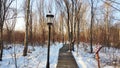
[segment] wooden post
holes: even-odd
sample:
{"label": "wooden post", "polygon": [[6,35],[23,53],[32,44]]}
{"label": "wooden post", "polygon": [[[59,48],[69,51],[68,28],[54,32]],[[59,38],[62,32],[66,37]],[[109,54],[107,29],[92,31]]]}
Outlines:
{"label": "wooden post", "polygon": [[99,58],[100,60],[99,53],[98,51],[95,56],[96,56],[96,59],[98,63],[98,68],[100,68],[100,63]]}
{"label": "wooden post", "polygon": [[99,49],[98,47],[95,53],[95,57],[98,63],[98,68],[100,68],[100,62],[99,58],[100,60],[99,53],[99,52],[102,47],[103,46],[99,46]]}

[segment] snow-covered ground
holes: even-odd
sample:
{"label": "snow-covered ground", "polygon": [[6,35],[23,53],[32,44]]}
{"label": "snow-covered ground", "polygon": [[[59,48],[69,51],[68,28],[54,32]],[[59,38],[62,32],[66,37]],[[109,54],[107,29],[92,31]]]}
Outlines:
{"label": "snow-covered ground", "polygon": [[[7,50],[5,49],[4,48],[3,61],[0,61],[0,68],[15,68],[14,55],[15,54],[16,54],[17,60],[17,67],[20,68],[46,68],[47,56],[47,48],[45,45],[44,47],[40,46],[35,46],[34,49],[35,47],[35,51],[31,51],[32,47],[31,46],[27,47],[29,48],[29,52],[27,56],[26,57],[22,56],[23,52],[23,50],[24,46],[19,44],[14,44],[15,48],[15,49],[14,51],[14,47],[13,47]],[[50,68],[56,68],[57,63],[58,59],[59,49],[63,46],[62,43],[56,43],[51,46],[50,47]]]}
{"label": "snow-covered ground", "polygon": [[[15,68],[14,54],[16,54],[17,62],[17,67],[20,68],[46,68],[47,56],[47,46],[42,46],[44,47],[37,45],[34,47],[35,49],[36,50],[32,51],[32,47],[30,46],[29,45],[28,55],[26,57],[22,56],[23,52],[23,50],[24,46],[21,44],[15,44],[13,45],[9,45],[11,46],[15,46],[11,48],[9,49],[4,49],[3,60],[4,61],[0,61],[0,68]],[[77,51],[77,47],[75,44],[75,51],[73,52],[72,53],[75,58],[77,63],[79,67],[80,68],[98,68],[97,66],[97,62],[95,58],[94,53],[93,54],[89,53],[90,51],[90,49],[89,44],[84,43],[84,45],[83,47],[83,43],[80,43],[78,47],[78,53]],[[105,47],[103,47],[100,51],[99,53],[100,57],[101,68],[120,68],[120,49],[109,47],[111,48]],[[55,43],[50,46],[50,68],[56,68],[57,62],[58,62],[58,58],[59,50],[63,45],[62,43]],[[95,49],[95,46],[93,46],[93,49]],[[15,47],[15,49],[14,51],[14,47]],[[116,61],[116,66],[115,64]]]}
{"label": "snow-covered ground", "polygon": [[75,58],[76,61],[79,67],[80,68],[97,68],[97,63],[96,65],[97,62],[94,58],[94,54],[91,54],[84,50],[83,46],[82,45],[82,44],[83,43],[79,44],[78,51],[77,50],[77,46],[75,44],[75,51],[73,52],[72,53]]}
{"label": "snow-covered ground", "polygon": [[113,47],[107,48],[109,47],[105,47],[101,49],[100,54],[101,59],[100,60],[102,64],[103,67],[108,68],[108,67],[111,68],[120,68],[120,49],[116,48],[111,48]]}
{"label": "snow-covered ground", "polygon": [[[75,51],[73,52],[72,53],[75,58],[77,63],[79,67],[80,68],[98,68],[97,61],[95,58],[94,52],[93,54],[88,53],[90,52],[89,48],[90,50],[89,44],[84,43],[84,45],[83,47],[83,43],[80,43],[78,47],[78,51],[77,52],[77,47],[75,44]],[[100,57],[101,68],[116,68],[114,67],[119,68],[120,68],[120,64],[119,66],[120,62],[120,49],[112,48],[113,47],[107,48],[109,47],[103,47],[100,51],[99,53]],[[96,46],[93,46],[93,48],[94,50]],[[115,61],[116,65],[114,63]]]}

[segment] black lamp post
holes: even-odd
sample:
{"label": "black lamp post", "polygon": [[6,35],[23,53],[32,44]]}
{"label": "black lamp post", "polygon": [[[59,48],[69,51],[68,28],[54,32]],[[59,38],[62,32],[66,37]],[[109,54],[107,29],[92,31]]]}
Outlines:
{"label": "black lamp post", "polygon": [[54,14],[53,16],[49,10],[49,14],[46,15],[48,22],[47,23],[49,31],[48,40],[48,48],[47,57],[47,61],[46,68],[50,68],[49,60],[50,50],[50,35],[52,22],[54,20],[52,20],[54,16]]}

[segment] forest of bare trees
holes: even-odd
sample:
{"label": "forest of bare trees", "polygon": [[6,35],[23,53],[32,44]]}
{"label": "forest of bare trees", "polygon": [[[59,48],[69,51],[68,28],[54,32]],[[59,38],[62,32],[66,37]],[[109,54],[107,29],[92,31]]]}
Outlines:
{"label": "forest of bare trees", "polygon": [[[26,54],[28,44],[34,45],[35,43],[44,44],[46,43],[48,35],[47,23],[46,15],[50,9],[55,16],[52,28],[51,40],[53,40],[50,42],[68,42],[66,41],[72,42],[72,40],[75,40],[76,43],[79,44],[79,42],[83,42],[90,43],[91,47],[91,53],[92,51],[92,45],[98,43],[103,44],[101,45],[109,46],[120,47],[120,16],[119,18],[120,12],[120,8],[118,7],[120,4],[117,0],[49,0],[50,3],[54,3],[53,4],[49,4],[45,1],[47,0],[27,0],[23,1],[22,5],[23,6],[18,8],[16,7],[11,7],[12,3],[16,3],[16,0],[0,0],[0,60],[2,60],[2,55],[4,44],[5,43],[24,43],[25,48],[23,53],[24,56],[28,54]],[[22,9],[21,13],[24,15],[25,26],[25,30],[21,31],[15,31],[15,25],[17,24],[16,19],[17,21],[17,17],[19,10],[17,9]],[[19,4],[19,0],[18,3],[16,4]]]}

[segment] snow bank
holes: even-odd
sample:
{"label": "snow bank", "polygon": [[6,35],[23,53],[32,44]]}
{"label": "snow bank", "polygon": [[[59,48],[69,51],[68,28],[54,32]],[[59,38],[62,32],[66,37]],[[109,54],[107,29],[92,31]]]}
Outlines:
{"label": "snow bank", "polygon": [[[90,54],[89,51],[90,53],[90,48],[89,44],[86,43],[82,44],[84,43],[80,43],[78,47],[78,53],[77,51],[77,47],[75,44],[75,51],[73,52],[72,53],[74,57],[75,58],[77,63],[79,67],[80,68],[99,68],[97,66],[97,62],[95,58],[94,59],[94,54]],[[120,49],[109,47],[111,48],[105,47],[103,47],[100,51],[99,53],[100,59],[101,68],[116,68],[114,67],[119,68],[120,68],[120,63],[119,65],[120,61]],[[113,63],[113,62],[117,64],[115,66]],[[95,49],[95,46],[93,46],[93,49]]]}
{"label": "snow bank", "polygon": [[81,45],[80,43],[79,48],[77,53],[77,48],[75,44],[75,51],[73,52],[72,53],[79,67],[80,68],[97,68],[97,63],[95,59],[94,60],[94,55],[89,53],[85,52],[82,46],[81,47],[82,43]]}
{"label": "snow bank", "polygon": [[[32,52],[28,53],[29,54],[25,57],[22,56],[23,52],[22,54],[24,46],[19,44],[15,44],[14,46],[15,46],[15,52],[17,59],[17,64],[18,68],[46,68],[47,56],[47,47],[37,46],[33,47],[35,48],[35,51],[30,51]],[[14,57],[13,59],[14,55],[14,48],[13,46],[12,48],[8,50],[4,49],[3,59],[4,60],[0,62],[0,68],[15,68]],[[50,46],[50,68],[56,68],[57,63],[58,61],[57,62],[58,58],[59,50],[62,46],[62,43],[56,43]],[[27,48],[31,49],[32,47],[30,46]]]}

